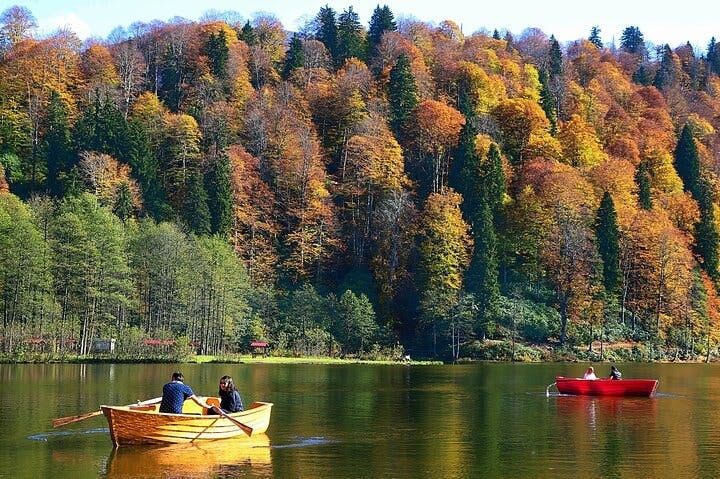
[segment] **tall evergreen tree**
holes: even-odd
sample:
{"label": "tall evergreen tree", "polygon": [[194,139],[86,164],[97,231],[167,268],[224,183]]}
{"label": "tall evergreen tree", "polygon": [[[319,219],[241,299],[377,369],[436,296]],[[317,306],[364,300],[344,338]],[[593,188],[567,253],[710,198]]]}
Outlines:
{"label": "tall evergreen tree", "polygon": [[617,222],[617,215],[612,198],[609,192],[605,191],[598,210],[595,223],[595,231],[597,239],[598,250],[603,263],[603,282],[606,292],[612,294],[616,292],[619,284],[620,275],[619,260],[619,230]]}
{"label": "tall evergreen tree", "polygon": [[720,239],[715,218],[715,208],[713,202],[711,187],[706,181],[701,180],[701,184],[699,185],[696,198],[700,208],[700,220],[695,226],[695,246],[697,253],[703,258],[702,265],[703,268],[715,282],[720,281],[720,272],[718,268],[720,264],[720,253],[719,249]]}
{"label": "tall evergreen tree", "polygon": [[599,49],[603,49],[603,45],[602,40],[600,36],[601,30],[598,26],[593,26],[591,29],[590,35],[588,39],[588,41],[594,45]]}
{"label": "tall evergreen tree", "polygon": [[690,191],[697,201],[699,200],[700,172],[700,159],[690,126],[686,123],[682,131],[674,153],[675,167],[679,175],[683,182],[685,190]]}
{"label": "tall evergreen tree", "polygon": [[159,161],[156,148],[152,146],[147,133],[139,121],[131,121],[129,125],[129,163],[131,167],[132,174],[140,184],[143,197],[144,208],[158,221],[169,220],[173,215],[172,209],[167,200],[167,196],[158,175],[159,167]]}
{"label": "tall evergreen tree", "polygon": [[549,79],[547,74],[543,69],[539,73],[539,78],[541,87],[540,96],[540,103],[550,123],[550,133],[554,136],[557,132],[557,119],[556,104],[549,86]]}
{"label": "tall evergreen tree", "polygon": [[294,32],[288,50],[285,57],[285,61],[283,69],[283,78],[287,80],[295,69],[303,66],[305,62],[302,41],[298,34]]}
{"label": "tall evergreen tree", "polygon": [[96,92],[92,107],[87,109],[76,125],[74,138],[78,151],[94,151],[108,154],[116,159],[123,161],[128,161],[129,153],[129,139],[130,133],[128,124],[124,114],[117,106],[114,100],[107,95],[102,95]]}
{"label": "tall evergreen tree", "polygon": [[500,40],[501,38],[499,31],[496,29],[494,29],[492,37],[495,40]]}
{"label": "tall evergreen tree", "polygon": [[621,49],[629,53],[645,56],[647,52],[643,35],[639,28],[635,26],[631,26],[624,29],[621,38]]}
{"label": "tall evergreen tree", "polygon": [[253,27],[248,19],[242,28],[239,35],[240,39],[250,46],[257,44],[257,37]]}
{"label": "tall evergreen tree", "polygon": [[227,80],[228,76],[229,49],[225,32],[222,28],[217,35],[211,33],[205,44],[205,52],[210,62],[211,71],[215,77],[222,81]]}
{"label": "tall evergreen tree", "polygon": [[550,38],[550,43],[548,57],[549,55],[549,61],[548,65],[549,77],[552,79],[558,76],[562,75],[562,63],[563,61],[562,56],[562,52],[560,46],[558,42],[552,34]]}
{"label": "tall evergreen tree", "polygon": [[338,16],[337,35],[337,49],[336,66],[341,67],[347,59],[354,57],[365,61],[367,48],[364,28],[360,22],[358,15],[351,6]]}
{"label": "tall evergreen tree", "polygon": [[495,218],[499,212],[505,190],[500,152],[494,142],[490,147],[487,157],[483,162],[475,147],[476,129],[471,126],[472,122],[468,120],[463,131],[457,157],[462,163],[459,185],[463,198],[462,211],[470,226],[474,241],[474,247],[470,265],[465,277],[467,291],[474,296],[477,308],[476,322],[480,335],[485,336],[489,324],[495,319],[499,297],[497,237],[495,229]]}
{"label": "tall evergreen tree", "polygon": [[637,169],[635,176],[635,181],[638,187],[638,201],[641,208],[645,210],[651,210],[653,206],[652,202],[652,198],[650,176],[646,162],[641,162]]}
{"label": "tall evergreen tree", "polygon": [[317,29],[315,33],[315,38],[324,44],[334,61],[337,65],[338,51],[338,30],[336,14],[334,10],[326,4],[325,6],[320,9],[316,17]]}
{"label": "tall evergreen tree", "polygon": [[654,77],[651,70],[647,64],[643,63],[636,69],[632,76],[632,80],[637,84],[645,86],[649,86],[653,83]]}
{"label": "tall evergreen tree", "polygon": [[68,119],[68,112],[64,103],[56,91],[52,90],[46,118],[45,153],[47,161],[47,188],[51,195],[58,197],[62,196],[63,192],[61,177],[63,173],[67,173],[71,169],[72,145]]}
{"label": "tall evergreen tree", "polygon": [[712,37],[707,48],[707,57],[706,55],[709,70],[717,75],[720,75],[720,44],[716,43],[715,37]]}
{"label": "tall evergreen tree", "polygon": [[690,127],[686,122],[675,150],[675,166],[686,190],[690,192],[698,204],[700,211],[700,220],[695,228],[695,244],[697,252],[703,259],[702,266],[715,281],[720,280],[720,275],[718,271],[718,267],[720,260],[719,245],[720,237],[717,230],[713,201],[712,188],[702,176],[700,159]]}
{"label": "tall evergreen tree", "polygon": [[497,313],[497,308],[500,295],[498,280],[497,240],[493,219],[493,215],[490,205],[485,201],[481,201],[472,221],[472,233],[474,241],[474,247],[471,262],[466,274],[466,281],[467,291],[475,297],[477,309],[477,323],[480,335],[484,339],[488,330],[488,326],[495,320]]}
{"label": "tall evergreen tree", "polygon": [[127,219],[131,217],[133,213],[133,209],[132,194],[129,185],[125,182],[119,186],[113,207],[113,211],[118,218],[124,223],[125,223]]}
{"label": "tall evergreen tree", "polygon": [[207,203],[209,208],[211,224],[211,232],[224,236],[228,234],[232,225],[232,193],[230,179],[231,172],[228,158],[224,155],[222,155],[214,161],[205,177],[208,199]]}
{"label": "tall evergreen tree", "polygon": [[660,64],[653,81],[653,85],[660,90],[671,86],[674,84],[676,77],[674,58],[674,53],[668,44],[664,44],[662,58]]}
{"label": "tall evergreen tree", "polygon": [[410,116],[419,103],[419,97],[414,77],[412,73],[410,61],[407,55],[401,54],[390,72],[388,90],[388,94],[390,106],[390,123],[397,137],[401,139],[403,129]]}
{"label": "tall evergreen tree", "polygon": [[496,144],[492,143],[489,148],[486,160],[483,164],[482,171],[481,180],[485,188],[485,195],[488,205],[496,220],[503,204],[506,190],[505,183],[505,174],[503,168],[500,150]]}
{"label": "tall evergreen tree", "polygon": [[189,184],[189,188],[185,202],[183,215],[185,221],[192,232],[199,235],[208,235],[211,231],[211,217],[208,205],[208,196],[203,181],[203,175],[199,172],[195,172],[190,179]]}
{"label": "tall evergreen tree", "polygon": [[372,58],[376,53],[377,48],[381,40],[383,34],[388,31],[394,31],[398,28],[395,22],[393,13],[387,5],[381,7],[377,5],[373,12],[369,25],[369,29],[367,39],[367,59]]}

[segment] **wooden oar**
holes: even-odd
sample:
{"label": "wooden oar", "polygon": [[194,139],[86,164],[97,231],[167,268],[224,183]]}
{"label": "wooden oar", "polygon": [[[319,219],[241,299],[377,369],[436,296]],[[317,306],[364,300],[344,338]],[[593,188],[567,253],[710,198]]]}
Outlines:
{"label": "wooden oar", "polygon": [[[102,414],[102,410],[92,412],[79,415],[57,418],[52,421],[52,424],[54,428],[60,427],[69,424],[81,421],[93,417],[98,416]],[[128,407],[134,406],[136,405],[141,406],[153,404],[160,402],[163,397],[159,397],[136,403],[128,405]]]}
{"label": "wooden oar", "polygon": [[242,430],[250,437],[252,434],[253,428],[239,421],[226,413],[220,408],[216,406],[212,406],[212,409],[222,416],[226,418],[232,422]]}

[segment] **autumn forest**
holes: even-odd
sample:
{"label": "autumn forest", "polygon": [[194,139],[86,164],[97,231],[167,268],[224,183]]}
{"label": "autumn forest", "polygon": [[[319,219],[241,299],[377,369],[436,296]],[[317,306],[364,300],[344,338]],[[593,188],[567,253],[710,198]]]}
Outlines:
{"label": "autumn forest", "polygon": [[587,39],[560,39],[531,27],[518,34],[502,31],[465,33],[452,20],[431,24],[395,16],[388,6],[377,6],[366,28],[351,6],[340,12],[324,6],[296,33],[267,13],[245,19],[233,12],[209,11],[198,22],[179,18],[116,28],[107,39],[80,40],[68,29],[39,37],[32,11],[16,5],[0,16],[0,358],[88,356],[98,339],[117,338],[117,358],[181,357],[191,352],[215,355],[247,351],[252,340],[268,341],[274,354],[380,358],[513,359],[709,360],[717,358],[720,341],[720,223],[715,210],[720,200],[720,46],[712,38],[702,52],[690,45],[651,45],[637,26],[628,26],[617,44],[603,42],[600,26],[589,28]]}

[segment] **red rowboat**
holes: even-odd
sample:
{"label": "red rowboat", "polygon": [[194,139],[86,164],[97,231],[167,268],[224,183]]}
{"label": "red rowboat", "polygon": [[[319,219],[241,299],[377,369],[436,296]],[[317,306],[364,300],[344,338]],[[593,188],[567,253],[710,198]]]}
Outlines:
{"label": "red rowboat", "polygon": [[651,379],[622,379],[622,380],[569,378],[558,376],[556,379],[556,387],[561,394],[603,396],[635,396],[648,397],[652,396],[657,387],[658,381]]}

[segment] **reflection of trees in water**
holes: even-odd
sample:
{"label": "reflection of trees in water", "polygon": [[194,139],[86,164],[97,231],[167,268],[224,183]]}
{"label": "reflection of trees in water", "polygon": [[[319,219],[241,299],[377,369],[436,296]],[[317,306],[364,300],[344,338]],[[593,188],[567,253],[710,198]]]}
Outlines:
{"label": "reflection of trees in water", "polygon": [[215,477],[272,477],[271,451],[269,438],[263,433],[252,437],[158,447],[152,446],[133,446],[116,448],[112,452],[108,461],[107,478],[128,478],[133,479],[167,477],[198,478]]}

